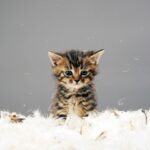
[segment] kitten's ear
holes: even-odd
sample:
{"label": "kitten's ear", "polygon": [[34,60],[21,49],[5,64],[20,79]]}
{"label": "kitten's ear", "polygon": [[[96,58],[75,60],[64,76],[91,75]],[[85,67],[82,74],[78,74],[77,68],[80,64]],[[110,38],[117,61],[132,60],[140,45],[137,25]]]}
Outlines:
{"label": "kitten's ear", "polygon": [[52,66],[57,66],[59,64],[63,57],[59,54],[51,51],[49,51],[48,54],[48,56],[52,64]]}
{"label": "kitten's ear", "polygon": [[104,49],[101,49],[97,51],[89,57],[91,62],[92,63],[98,65],[99,63],[99,61],[104,52]]}

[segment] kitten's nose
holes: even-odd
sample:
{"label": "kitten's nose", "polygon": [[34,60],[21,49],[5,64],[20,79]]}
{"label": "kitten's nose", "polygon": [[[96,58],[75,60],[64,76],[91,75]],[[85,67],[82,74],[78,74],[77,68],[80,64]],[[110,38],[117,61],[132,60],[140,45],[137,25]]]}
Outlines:
{"label": "kitten's nose", "polygon": [[80,82],[78,81],[80,80],[75,80],[76,83]]}

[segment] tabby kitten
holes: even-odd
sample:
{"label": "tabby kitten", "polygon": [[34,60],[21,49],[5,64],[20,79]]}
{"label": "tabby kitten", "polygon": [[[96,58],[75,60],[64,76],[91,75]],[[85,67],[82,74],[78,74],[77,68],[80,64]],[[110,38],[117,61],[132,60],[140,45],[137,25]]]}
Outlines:
{"label": "tabby kitten", "polygon": [[96,111],[97,104],[95,96],[95,92],[93,82],[94,77],[97,73],[98,63],[99,65],[99,60],[103,53],[103,49],[101,49],[97,51],[89,51],[87,52],[75,50],[71,50],[64,53],[59,53],[50,51],[48,54],[49,58],[51,61],[54,74],[58,82],[57,92],[53,100],[51,107],[50,112],[54,117],[58,118],[63,117],[61,118],[66,118],[68,114],[73,113],[74,113],[79,116],[82,117],[88,116],[89,112]]}

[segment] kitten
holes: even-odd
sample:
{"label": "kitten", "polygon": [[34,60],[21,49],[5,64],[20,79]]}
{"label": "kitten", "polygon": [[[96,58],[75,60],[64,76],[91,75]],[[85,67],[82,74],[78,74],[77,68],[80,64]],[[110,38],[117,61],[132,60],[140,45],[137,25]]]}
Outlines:
{"label": "kitten", "polygon": [[57,88],[57,92],[53,100],[51,107],[50,112],[54,117],[58,118],[62,118],[66,119],[67,115],[70,113],[74,113],[79,116],[82,117],[88,116],[89,112],[96,111],[97,104],[93,82],[94,77],[97,73],[98,63],[99,65],[99,60],[101,57],[104,51],[105,50],[101,49],[97,51],[93,51],[83,52],[85,51],[71,50],[63,53],[51,52],[53,51],[48,52],[49,59],[51,60],[54,75],[56,78],[58,82]]}

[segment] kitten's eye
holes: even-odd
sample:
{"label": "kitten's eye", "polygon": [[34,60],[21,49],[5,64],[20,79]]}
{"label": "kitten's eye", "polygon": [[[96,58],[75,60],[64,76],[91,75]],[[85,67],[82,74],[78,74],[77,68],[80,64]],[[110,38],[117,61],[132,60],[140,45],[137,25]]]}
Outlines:
{"label": "kitten's eye", "polygon": [[87,76],[89,72],[85,70],[84,70],[83,71],[82,70],[80,74],[82,75],[80,76]]}
{"label": "kitten's eye", "polygon": [[69,71],[65,71],[64,73],[65,77],[66,75],[67,77],[72,75],[72,71],[68,70]]}

